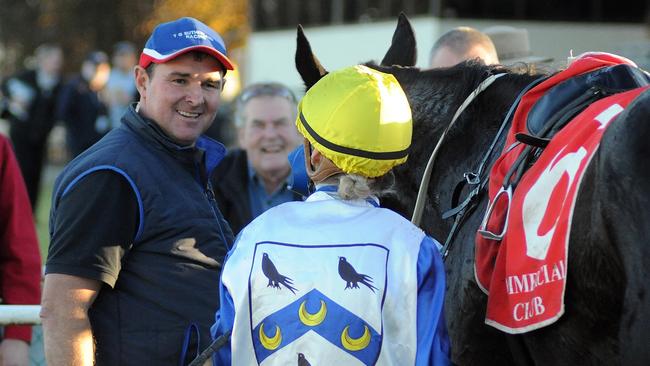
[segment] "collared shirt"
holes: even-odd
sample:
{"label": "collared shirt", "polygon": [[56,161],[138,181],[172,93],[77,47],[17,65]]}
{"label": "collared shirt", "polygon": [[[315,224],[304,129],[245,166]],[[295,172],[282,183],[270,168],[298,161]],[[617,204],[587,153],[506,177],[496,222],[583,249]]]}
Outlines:
{"label": "collared shirt", "polygon": [[288,188],[288,176],[280,187],[270,194],[267,193],[263,182],[249,163],[248,168],[248,178],[249,182],[248,187],[248,192],[250,200],[251,212],[253,218],[258,216],[270,208],[286,202],[294,201],[294,194]]}

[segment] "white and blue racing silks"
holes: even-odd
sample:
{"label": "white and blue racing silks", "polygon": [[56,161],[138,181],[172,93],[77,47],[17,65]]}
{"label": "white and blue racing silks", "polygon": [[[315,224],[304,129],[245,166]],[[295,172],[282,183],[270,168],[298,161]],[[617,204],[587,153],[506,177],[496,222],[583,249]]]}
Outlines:
{"label": "white and blue racing silks", "polygon": [[376,207],[364,200],[344,201],[327,192],[315,192],[304,202],[291,202],[276,207],[264,213],[241,232],[224,265],[220,286],[221,303],[212,332],[213,340],[231,329],[231,340],[213,356],[215,365],[448,365],[450,347],[443,314],[445,283],[444,268],[434,240],[394,212]]}

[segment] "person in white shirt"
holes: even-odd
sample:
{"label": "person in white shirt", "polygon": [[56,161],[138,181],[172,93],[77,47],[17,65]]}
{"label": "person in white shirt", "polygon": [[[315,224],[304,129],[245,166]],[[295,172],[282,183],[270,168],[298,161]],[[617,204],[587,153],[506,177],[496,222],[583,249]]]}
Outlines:
{"label": "person in white shirt", "polygon": [[231,340],[214,355],[214,365],[309,365],[449,365],[449,343],[443,313],[445,273],[435,240],[393,211],[379,207],[378,195],[389,189],[394,179],[390,170],[406,161],[412,133],[412,116],[406,96],[394,76],[359,65],[330,73],[310,88],[298,107],[297,128],[305,138],[304,153],[307,173],[316,189],[304,202],[289,202],[269,209],[242,230],[225,263],[220,283],[220,306],[212,332],[213,340],[232,331]]}

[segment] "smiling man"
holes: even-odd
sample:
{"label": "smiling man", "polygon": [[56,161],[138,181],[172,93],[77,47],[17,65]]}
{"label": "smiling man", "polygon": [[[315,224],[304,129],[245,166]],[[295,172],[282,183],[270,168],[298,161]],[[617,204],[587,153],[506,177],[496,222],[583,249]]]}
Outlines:
{"label": "smiling man", "polygon": [[238,131],[238,142],[241,149],[236,149],[229,153],[215,170],[212,177],[216,198],[222,213],[229,223],[234,233],[237,233],[253,219],[268,209],[285,202],[299,200],[300,196],[287,188],[287,179],[290,173],[290,166],[287,158],[288,154],[302,142],[302,138],[297,131],[294,124],[297,109],[295,95],[285,86],[278,83],[259,83],[251,85],[244,89],[235,101],[235,125]]}
{"label": "smiling man", "polygon": [[212,123],[220,104],[225,72],[233,69],[221,37],[213,30],[194,18],[183,18],[157,26],[146,44],[135,70],[136,84],[141,100],[122,116],[121,125],[75,159],[65,168],[55,183],[50,223],[51,242],[46,265],[41,314],[44,331],[47,365],[158,365],[185,364],[210,343],[209,328],[213,321],[214,310],[219,304],[219,293],[213,284],[218,282],[223,259],[233,240],[232,232],[218,209],[208,177],[226,152],[222,144],[201,135]]}

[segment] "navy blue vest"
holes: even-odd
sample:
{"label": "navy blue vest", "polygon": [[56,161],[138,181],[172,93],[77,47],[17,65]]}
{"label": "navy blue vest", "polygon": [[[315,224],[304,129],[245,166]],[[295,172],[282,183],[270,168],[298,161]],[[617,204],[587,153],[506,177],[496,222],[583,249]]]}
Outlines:
{"label": "navy blue vest", "polygon": [[[97,364],[118,365],[167,364],[177,363],[186,330],[190,324],[195,323],[200,331],[201,349],[210,343],[209,328],[214,321],[213,315],[219,304],[218,283],[224,257],[233,240],[232,232],[217,207],[208,179],[210,171],[218,164],[225,152],[223,145],[204,137],[199,138],[196,148],[180,147],[169,140],[152,122],[144,120],[131,108],[122,119],[122,125],[72,161],[64,170],[55,183],[51,219],[55,220],[60,198],[84,176],[98,170],[109,169],[123,175],[130,183],[138,200],[139,212],[139,227],[131,248],[124,258],[115,287],[104,286],[90,310],[90,319],[97,346]],[[196,348],[196,335],[191,343]]]}

